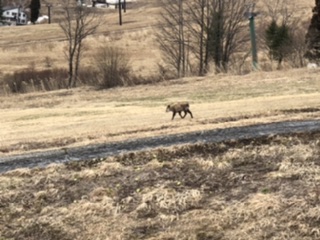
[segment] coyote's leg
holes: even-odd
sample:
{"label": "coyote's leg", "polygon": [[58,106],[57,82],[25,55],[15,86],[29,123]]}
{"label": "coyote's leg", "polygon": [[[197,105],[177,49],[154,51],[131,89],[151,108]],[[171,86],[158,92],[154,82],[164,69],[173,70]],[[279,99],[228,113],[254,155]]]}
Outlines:
{"label": "coyote's leg", "polygon": [[186,111],[183,112],[185,113],[183,117],[180,111],[179,114],[182,119],[185,118],[186,114]]}
{"label": "coyote's leg", "polygon": [[189,113],[192,119],[193,117],[192,112],[188,109],[186,110],[185,111],[185,115],[186,117],[187,113]]}
{"label": "coyote's leg", "polygon": [[173,120],[176,114],[176,112],[173,112],[172,119]]}

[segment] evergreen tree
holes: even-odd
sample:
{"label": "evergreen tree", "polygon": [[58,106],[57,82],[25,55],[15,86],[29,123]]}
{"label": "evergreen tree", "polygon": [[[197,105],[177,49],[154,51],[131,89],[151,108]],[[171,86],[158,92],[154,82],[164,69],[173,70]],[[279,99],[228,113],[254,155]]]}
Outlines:
{"label": "evergreen tree", "polygon": [[41,7],[40,0],[32,0],[30,6],[31,14],[31,18],[30,20],[34,25],[37,20],[39,16],[39,11]]}
{"label": "evergreen tree", "polygon": [[208,43],[207,41],[208,47],[207,52],[214,61],[216,67],[216,71],[219,72],[224,67],[223,56],[223,39],[224,35],[223,28],[223,13],[221,10],[216,12],[212,13],[212,20],[209,26],[208,27]]}
{"label": "evergreen tree", "polygon": [[313,16],[312,16],[306,37],[307,49],[308,47],[306,54],[305,53],[306,58],[313,62],[319,62],[320,58],[320,31],[319,33],[320,25],[320,0],[316,0],[315,2],[316,6],[312,9]]}
{"label": "evergreen tree", "polygon": [[278,68],[280,68],[283,60],[290,52],[291,41],[291,37],[289,31],[289,27],[284,24],[280,26],[277,25],[276,21],[272,21],[266,31],[266,44],[269,49],[269,53],[272,58],[278,61]]}
{"label": "evergreen tree", "polygon": [[2,0],[0,0],[0,23],[3,19],[3,9]]}

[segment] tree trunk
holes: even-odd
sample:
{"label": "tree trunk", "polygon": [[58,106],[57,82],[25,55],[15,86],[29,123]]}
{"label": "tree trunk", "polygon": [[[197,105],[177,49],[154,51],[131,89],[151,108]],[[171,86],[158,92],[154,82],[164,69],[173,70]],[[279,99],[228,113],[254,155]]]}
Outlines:
{"label": "tree trunk", "polygon": [[204,42],[205,18],[205,11],[204,13],[205,8],[205,4],[204,1],[206,0],[202,0],[201,7],[201,16],[200,33],[200,39],[199,60],[199,76],[205,75],[204,74],[204,65],[203,67],[204,59]]}

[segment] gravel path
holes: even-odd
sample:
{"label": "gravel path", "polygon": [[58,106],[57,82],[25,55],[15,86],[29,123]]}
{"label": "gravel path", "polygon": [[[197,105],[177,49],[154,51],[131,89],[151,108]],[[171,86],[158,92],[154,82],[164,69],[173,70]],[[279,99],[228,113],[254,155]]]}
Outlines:
{"label": "gravel path", "polygon": [[85,147],[68,148],[68,154],[63,150],[55,150],[36,153],[16,155],[0,158],[0,173],[19,168],[43,167],[51,163],[61,163],[69,161],[73,161],[97,158],[102,158],[128,152],[146,150],[154,148],[165,147],[181,144],[208,143],[211,142],[221,142],[234,139],[254,138],[264,136],[290,133],[311,132],[320,131],[320,120],[312,120],[310,121],[290,121],[241,127],[237,127],[204,131],[200,131],[188,133],[165,136],[152,137],[111,143],[90,145]]}

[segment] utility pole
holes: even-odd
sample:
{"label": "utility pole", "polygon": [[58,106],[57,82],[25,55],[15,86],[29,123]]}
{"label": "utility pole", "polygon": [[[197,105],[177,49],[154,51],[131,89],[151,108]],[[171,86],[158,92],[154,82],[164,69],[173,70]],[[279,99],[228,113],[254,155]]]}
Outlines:
{"label": "utility pole", "polygon": [[119,24],[121,27],[122,23],[122,19],[121,6],[121,0],[119,0],[118,4],[119,12]]}
{"label": "utility pole", "polygon": [[47,4],[48,10],[48,24],[51,24],[51,4]]}
{"label": "utility pole", "polygon": [[21,5],[18,6],[18,11],[16,21],[16,25],[20,25],[21,20],[20,22],[21,9]]}
{"label": "utility pole", "polygon": [[252,50],[252,61],[254,69],[257,70],[258,68],[258,61],[257,50],[256,43],[255,28],[254,19],[254,15],[253,15],[249,18],[250,34]]}
{"label": "utility pole", "polygon": [[253,3],[247,6],[249,11],[245,13],[245,16],[249,19],[250,35],[251,40],[252,56],[252,62],[254,70],[259,70],[258,61],[257,51],[256,42],[255,25],[254,20],[258,13],[254,12],[254,10],[255,4]]}

